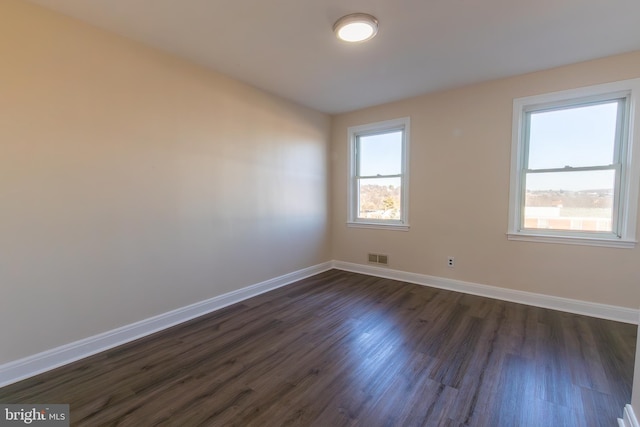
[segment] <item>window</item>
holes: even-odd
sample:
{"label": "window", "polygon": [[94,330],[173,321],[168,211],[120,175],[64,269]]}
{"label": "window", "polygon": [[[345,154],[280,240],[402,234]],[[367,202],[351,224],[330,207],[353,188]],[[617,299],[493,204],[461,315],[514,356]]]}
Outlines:
{"label": "window", "polygon": [[349,194],[349,211],[348,226],[375,228],[390,228],[408,231],[408,170],[409,118],[398,119],[349,128]]}
{"label": "window", "polygon": [[514,100],[510,204],[509,239],[622,247],[634,247],[638,197],[640,137],[634,127],[634,121],[639,124],[637,100],[640,92],[640,79],[630,80]]}

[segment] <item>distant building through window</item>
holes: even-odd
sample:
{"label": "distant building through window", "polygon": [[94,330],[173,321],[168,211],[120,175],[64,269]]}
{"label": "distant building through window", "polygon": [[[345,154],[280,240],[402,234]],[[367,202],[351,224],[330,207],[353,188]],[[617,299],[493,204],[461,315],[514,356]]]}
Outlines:
{"label": "distant building through window", "polygon": [[635,239],[635,225],[638,189],[638,158],[632,158],[634,140],[632,111],[637,97],[639,79],[514,100],[514,135],[512,158],[509,237],[513,239],[549,239],[560,238],[562,242],[633,246]]}

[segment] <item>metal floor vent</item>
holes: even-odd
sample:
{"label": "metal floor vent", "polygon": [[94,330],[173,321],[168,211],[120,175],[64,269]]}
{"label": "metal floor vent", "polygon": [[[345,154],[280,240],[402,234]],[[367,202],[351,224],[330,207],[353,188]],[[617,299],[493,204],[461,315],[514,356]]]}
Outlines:
{"label": "metal floor vent", "polygon": [[388,265],[388,255],[378,254],[369,253],[368,256],[368,262],[377,264]]}

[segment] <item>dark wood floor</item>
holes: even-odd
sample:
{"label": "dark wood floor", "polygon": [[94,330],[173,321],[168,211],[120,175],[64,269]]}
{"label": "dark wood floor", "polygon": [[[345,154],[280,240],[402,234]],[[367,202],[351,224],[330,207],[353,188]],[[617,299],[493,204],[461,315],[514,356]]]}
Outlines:
{"label": "dark wood floor", "polygon": [[624,405],[630,401],[636,334],[635,326],[334,270],[265,294],[184,324],[0,390],[0,403],[70,403],[72,425],[169,426],[475,426],[506,427],[615,426]]}

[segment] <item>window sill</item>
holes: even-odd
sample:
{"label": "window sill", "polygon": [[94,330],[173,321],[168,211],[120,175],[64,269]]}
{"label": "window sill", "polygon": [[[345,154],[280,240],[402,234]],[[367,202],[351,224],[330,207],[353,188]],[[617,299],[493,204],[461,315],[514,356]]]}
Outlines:
{"label": "window sill", "polygon": [[547,243],[559,244],[580,245],[619,248],[634,248],[638,242],[634,240],[630,240],[590,237],[579,237],[557,236],[523,233],[507,233],[508,240]]}
{"label": "window sill", "polygon": [[405,224],[397,224],[393,223],[389,224],[381,223],[357,222],[347,222],[347,227],[355,228],[376,229],[388,230],[401,231],[409,231],[409,225]]}

